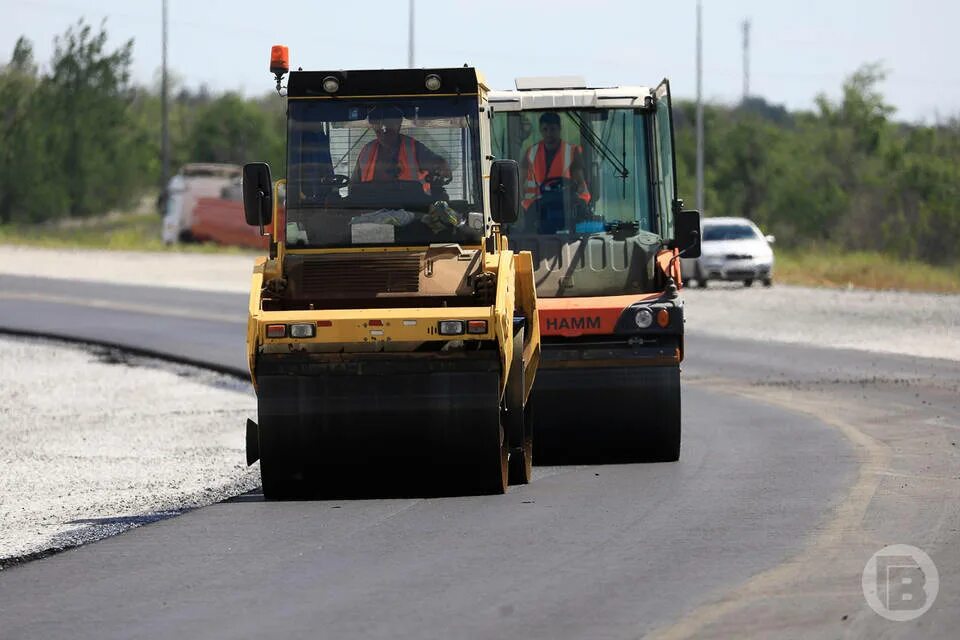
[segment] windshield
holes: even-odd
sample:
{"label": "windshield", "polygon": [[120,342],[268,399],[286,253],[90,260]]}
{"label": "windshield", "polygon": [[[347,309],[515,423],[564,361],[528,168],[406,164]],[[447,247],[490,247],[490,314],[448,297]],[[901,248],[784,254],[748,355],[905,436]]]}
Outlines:
{"label": "windshield", "polygon": [[721,225],[713,224],[711,225],[704,225],[703,235],[703,241],[713,241],[751,239],[760,237],[751,226],[740,224],[723,224]]}
{"label": "windshield", "polygon": [[395,100],[291,100],[289,104],[287,210],[286,243],[293,248],[480,242],[483,224],[477,119],[478,107],[476,97]]}
{"label": "windshield", "polygon": [[646,113],[631,109],[587,110],[495,112],[493,150],[495,157],[517,160],[520,165],[523,210],[520,219],[508,231],[512,233],[545,235],[590,233],[642,229],[650,232],[655,229],[653,216],[648,165]]}

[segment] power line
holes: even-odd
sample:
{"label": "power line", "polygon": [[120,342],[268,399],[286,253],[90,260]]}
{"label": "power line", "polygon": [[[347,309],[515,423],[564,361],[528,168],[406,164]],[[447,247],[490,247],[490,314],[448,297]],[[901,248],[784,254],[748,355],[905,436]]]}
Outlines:
{"label": "power line", "polygon": [[414,63],[415,59],[414,54],[414,42],[415,38],[414,27],[415,23],[414,19],[415,13],[415,0],[410,0],[409,5],[409,36],[408,43],[408,68],[414,68]]}
{"label": "power line", "polygon": [[749,18],[742,23],[743,35],[743,101],[746,101],[750,94],[750,55],[749,51],[750,43],[750,34],[751,24]]}
{"label": "power line", "polygon": [[162,167],[161,174],[161,186],[162,202],[166,205],[168,194],[167,189],[170,173],[170,160],[168,116],[168,69],[167,64],[168,22],[167,0],[162,0],[162,60],[161,83],[161,163]]}
{"label": "power line", "polygon": [[696,207],[699,212],[704,213],[704,145],[702,87],[702,2],[698,0],[696,8],[696,129]]}

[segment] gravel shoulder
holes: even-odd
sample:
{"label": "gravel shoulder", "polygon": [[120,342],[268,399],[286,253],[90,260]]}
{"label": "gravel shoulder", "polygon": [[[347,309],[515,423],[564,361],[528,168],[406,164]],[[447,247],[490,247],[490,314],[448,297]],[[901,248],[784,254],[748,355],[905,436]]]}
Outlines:
{"label": "gravel shoulder", "polygon": [[125,355],[106,349],[0,336],[0,458],[4,470],[0,477],[0,566],[92,541],[243,493],[259,485],[258,467],[246,468],[242,424],[256,409],[248,383],[195,368]]}
{"label": "gravel shoulder", "polygon": [[49,249],[0,244],[0,273],[15,276],[39,277],[146,286],[155,286],[226,292],[248,293],[255,254],[205,254],[165,252],[142,252],[77,249]]}
{"label": "gravel shoulder", "polygon": [[910,292],[827,289],[787,286],[743,288],[739,283],[707,289],[685,289],[687,331],[732,338],[795,343],[933,358],[960,360],[960,295],[917,293]]}

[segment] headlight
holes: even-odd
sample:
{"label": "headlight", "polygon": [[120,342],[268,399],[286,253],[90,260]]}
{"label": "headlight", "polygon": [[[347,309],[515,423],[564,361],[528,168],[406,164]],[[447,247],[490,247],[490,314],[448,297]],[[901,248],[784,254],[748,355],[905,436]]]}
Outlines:
{"label": "headlight", "polygon": [[653,323],[653,315],[649,309],[642,308],[637,311],[635,318],[635,321],[638,327],[642,329],[648,328]]}
{"label": "headlight", "polygon": [[311,338],[315,336],[315,332],[316,326],[312,323],[299,323],[290,325],[290,336],[293,338]]}
{"label": "headlight", "polygon": [[339,83],[338,79],[332,76],[326,76],[322,81],[322,86],[325,91],[329,93],[336,93],[339,88]]}
{"label": "headlight", "polygon": [[440,335],[462,335],[465,331],[464,321],[460,320],[446,320],[440,321],[438,327]]}

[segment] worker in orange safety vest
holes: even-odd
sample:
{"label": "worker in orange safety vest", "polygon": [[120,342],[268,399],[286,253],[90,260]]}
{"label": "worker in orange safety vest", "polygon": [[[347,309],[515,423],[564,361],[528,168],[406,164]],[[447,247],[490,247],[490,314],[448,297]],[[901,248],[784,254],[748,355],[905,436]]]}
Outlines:
{"label": "worker in orange safety vest", "polygon": [[585,181],[581,146],[565,142],[561,137],[561,125],[559,113],[554,112],[544,112],[539,119],[539,124],[542,140],[528,148],[522,158],[520,168],[521,174],[526,176],[523,191],[522,205],[526,211],[540,196],[540,185],[552,178],[564,178],[572,180],[576,186],[576,195],[584,205],[590,203],[591,197]]}
{"label": "worker in orange safety vest", "polygon": [[371,110],[368,116],[368,121],[376,136],[376,140],[371,141],[364,146],[359,154],[354,172],[354,179],[363,182],[401,180],[422,182],[425,193],[430,193],[430,186],[427,180],[428,176],[433,175],[450,178],[452,174],[449,165],[446,160],[415,139],[400,133],[403,116],[403,112],[397,107],[378,107]]}

